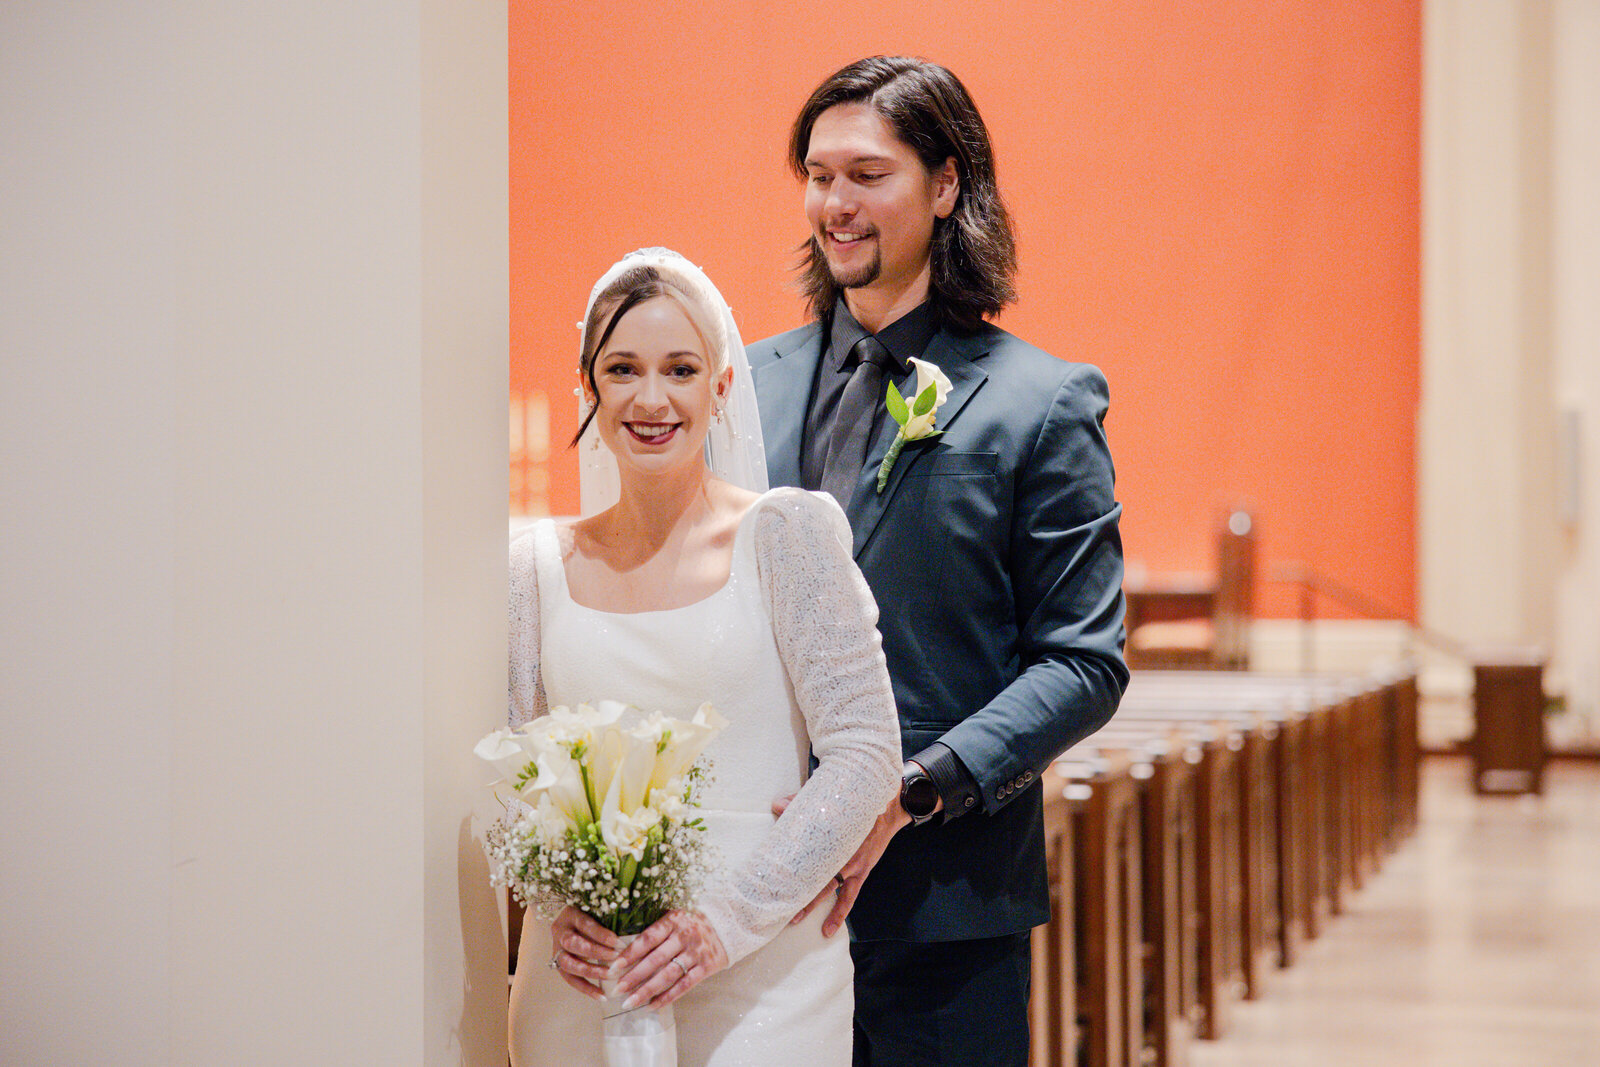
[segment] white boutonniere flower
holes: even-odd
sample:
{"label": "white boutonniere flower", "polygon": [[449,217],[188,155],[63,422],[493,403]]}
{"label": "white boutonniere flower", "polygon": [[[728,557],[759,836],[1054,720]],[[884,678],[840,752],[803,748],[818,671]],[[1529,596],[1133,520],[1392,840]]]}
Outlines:
{"label": "white boutonniere flower", "polygon": [[915,370],[917,378],[913,399],[908,403],[891,380],[887,386],[886,407],[900,428],[879,469],[875,490],[881,494],[906,443],[926,439],[942,432],[934,428],[938,411],[952,389],[952,383],[936,365],[913,357],[909,361]]}

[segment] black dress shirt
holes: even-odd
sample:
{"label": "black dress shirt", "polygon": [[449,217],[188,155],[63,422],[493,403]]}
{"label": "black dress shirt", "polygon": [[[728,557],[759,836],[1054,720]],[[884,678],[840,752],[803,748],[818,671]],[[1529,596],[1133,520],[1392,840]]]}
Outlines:
{"label": "black dress shirt", "polygon": [[[820,487],[840,398],[858,362],[850,356],[852,347],[867,333],[848,309],[842,296],[836,302],[829,327],[829,345],[820,363],[809,404],[801,450],[801,477],[804,488],[815,491]],[[885,372],[905,396],[916,378],[909,359],[922,357],[938,328],[931,304],[926,301],[873,335],[891,355],[892,364]],[[943,800],[943,821],[958,817],[977,806],[978,785],[953,750],[938,741],[910,757],[927,771]],[[879,422],[888,417],[885,406],[875,414]]]}
{"label": "black dress shirt", "polygon": [[[801,480],[804,488],[814,491],[820,488],[840,397],[858,362],[849,355],[855,343],[868,333],[850,313],[842,297],[836,302],[831,319],[828,347],[821,360],[808,409],[801,453]],[[893,364],[884,372],[904,393],[907,382],[914,378],[909,359],[922,357],[937,328],[931,304],[924,302],[874,335],[890,354]],[[878,420],[887,419],[886,408],[879,408]]]}

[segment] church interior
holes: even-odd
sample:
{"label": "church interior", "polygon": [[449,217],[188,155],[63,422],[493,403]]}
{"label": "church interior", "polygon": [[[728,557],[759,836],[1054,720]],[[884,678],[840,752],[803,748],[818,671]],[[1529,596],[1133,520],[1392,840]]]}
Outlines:
{"label": "church interior", "polygon": [[729,4],[423,3],[411,5],[7,5],[0,15],[0,127],[8,130],[0,295],[1,590],[0,911],[5,924],[0,1062],[504,1064],[506,917],[479,843],[494,806],[471,746],[505,719],[505,524],[577,513],[577,328],[590,282],[626,250],[661,244],[684,253],[722,287],[746,340],[800,324],[793,266],[807,231],[784,150],[793,113],[820,76],[863,54],[922,54],[959,72],[989,122],[1022,264],[1004,328],[1106,374],[1125,566],[1130,688],[1114,721],[1044,771],[1053,919],[1034,933],[1033,1067],[1600,1064],[1600,106],[1600,6],[1586,0],[1285,0],[1249,5],[863,2],[850,11]]}

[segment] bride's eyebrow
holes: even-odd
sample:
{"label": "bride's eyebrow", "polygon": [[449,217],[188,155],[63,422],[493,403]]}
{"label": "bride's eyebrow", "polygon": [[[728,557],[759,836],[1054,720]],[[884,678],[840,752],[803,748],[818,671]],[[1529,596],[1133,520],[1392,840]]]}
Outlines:
{"label": "bride's eyebrow", "polygon": [[[679,350],[666,353],[662,358],[671,359],[694,359],[704,362],[707,356],[695,350]],[[620,358],[636,360],[643,358],[633,351],[616,349],[606,351],[601,358],[606,359]]]}

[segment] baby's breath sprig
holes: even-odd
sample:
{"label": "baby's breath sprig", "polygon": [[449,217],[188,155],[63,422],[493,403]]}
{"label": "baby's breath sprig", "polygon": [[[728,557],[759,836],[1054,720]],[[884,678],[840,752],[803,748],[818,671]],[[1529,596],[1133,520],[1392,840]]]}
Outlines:
{"label": "baby's breath sprig", "polygon": [[[485,850],[490,861],[492,885],[509,887],[516,900],[549,915],[564,905],[575,906],[620,935],[639,932],[670,910],[690,907],[696,886],[695,876],[706,869],[708,845],[704,838],[705,822],[698,816],[681,820],[664,819],[650,831],[640,856],[619,855],[607,845],[597,822],[566,831],[557,842],[545,842],[535,813],[529,811],[493,824],[485,834]],[[682,801],[692,808],[711,775],[704,759],[687,771]]]}

